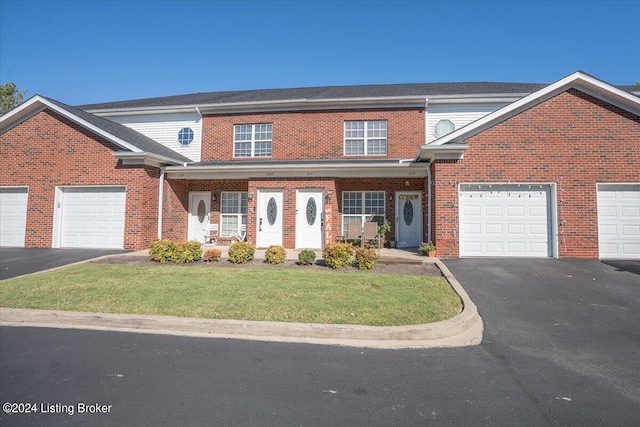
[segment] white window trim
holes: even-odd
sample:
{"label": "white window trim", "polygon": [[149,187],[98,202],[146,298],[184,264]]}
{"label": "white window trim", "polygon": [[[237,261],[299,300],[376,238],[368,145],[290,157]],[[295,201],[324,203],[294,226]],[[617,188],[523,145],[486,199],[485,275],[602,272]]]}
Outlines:
{"label": "white window trim", "polygon": [[[233,132],[233,158],[252,158],[256,157],[263,158],[267,158],[272,157],[273,143],[273,123],[256,123],[254,124],[240,124],[234,125]],[[256,127],[261,125],[271,125],[271,130],[272,138],[267,140],[268,139],[256,139]],[[255,156],[255,144],[261,142],[270,142],[271,145],[270,154],[269,156]],[[236,128],[239,126],[251,126],[251,139],[238,141],[236,139]],[[251,146],[251,152],[250,156],[236,156],[236,143],[247,143],[250,142]]]}
{"label": "white window trim", "polygon": [[[346,214],[342,213],[342,220],[341,225],[343,229],[343,234],[346,234],[345,221],[345,217],[361,217],[361,225],[363,226],[366,221],[371,218],[375,216],[380,216],[384,219],[386,219],[386,192],[382,191],[342,191],[342,211],[344,212],[345,208],[344,207],[345,194],[350,193],[359,193],[362,195],[361,202],[362,214]],[[383,193],[382,202],[383,200],[382,212],[370,213],[365,213],[366,209],[366,193]]]}
{"label": "white window trim", "polygon": [[[345,157],[366,156],[374,157],[377,156],[388,156],[388,120],[346,120],[343,124],[343,154]],[[346,133],[347,129],[346,128],[347,123],[352,123],[356,122],[364,122],[364,138],[363,154],[346,154],[346,144],[347,140]],[[385,139],[385,154],[367,154],[368,142],[369,139],[383,139],[381,138],[370,138],[367,136],[368,124],[374,122],[385,122],[387,135],[384,139]],[[357,139],[355,138],[348,138],[351,139]]]}
{"label": "white window trim", "polygon": [[[247,220],[247,213],[242,213],[242,194],[248,195],[248,192],[236,191],[228,191],[224,192],[221,192],[220,201],[220,212],[219,229],[220,237],[230,237],[235,234],[240,234],[240,229],[243,223],[242,218],[245,217],[245,225]],[[237,201],[237,206],[239,213],[222,213],[222,204],[223,194],[238,194]],[[236,223],[237,221],[236,229],[230,234],[224,234],[222,217],[236,217]]]}

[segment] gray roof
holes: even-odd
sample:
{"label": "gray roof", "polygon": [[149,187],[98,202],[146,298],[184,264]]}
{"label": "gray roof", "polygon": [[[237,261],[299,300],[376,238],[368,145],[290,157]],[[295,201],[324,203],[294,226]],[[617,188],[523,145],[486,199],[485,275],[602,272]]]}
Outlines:
{"label": "gray roof", "polygon": [[275,101],[283,101],[301,99],[313,100],[328,99],[340,99],[382,97],[419,96],[431,97],[440,96],[463,95],[514,94],[530,94],[548,85],[546,84],[528,83],[467,82],[469,83],[421,83],[344,86],[312,87],[304,88],[270,89],[200,93],[121,101],[82,105],[77,108],[88,110],[130,108],[163,107],[212,104]]}
{"label": "gray roof", "polygon": [[135,146],[144,152],[146,152],[162,156],[182,162],[191,162],[191,160],[165,146],[134,130],[125,126],[102,117],[97,116],[77,108],[69,106],[51,98],[43,97],[50,102],[112,135],[125,141]]}

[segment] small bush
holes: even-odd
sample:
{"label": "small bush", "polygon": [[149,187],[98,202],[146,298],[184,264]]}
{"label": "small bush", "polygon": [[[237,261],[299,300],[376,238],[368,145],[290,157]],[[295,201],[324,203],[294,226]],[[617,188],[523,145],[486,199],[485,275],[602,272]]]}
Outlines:
{"label": "small bush", "polygon": [[375,262],[378,258],[378,254],[374,248],[355,248],[355,255],[353,265],[357,268],[362,270],[374,268]]}
{"label": "small bush", "polygon": [[179,241],[174,243],[174,251],[171,258],[171,261],[178,264],[185,263],[191,263],[200,260],[202,256],[202,250],[200,242],[193,240],[191,241]]}
{"label": "small bush", "polygon": [[285,247],[272,245],[267,249],[266,254],[266,262],[272,264],[283,264],[286,259],[286,252],[284,248]]}
{"label": "small bush", "polygon": [[204,254],[203,258],[205,262],[218,261],[220,260],[222,252],[218,249],[209,249],[204,252]]}
{"label": "small bush", "polygon": [[195,241],[180,241],[176,242],[169,240],[156,240],[151,246],[149,252],[152,260],[165,264],[164,263],[170,261],[178,264],[183,263],[190,263],[201,259],[202,254],[202,250],[199,242]]}
{"label": "small bush", "polygon": [[171,260],[173,253],[175,249],[173,241],[169,240],[155,240],[149,249],[149,253],[152,260],[157,262],[164,263]]}
{"label": "small bush", "polygon": [[323,255],[326,265],[334,269],[339,268],[345,266],[351,265],[351,259],[353,251],[352,245],[348,243],[330,243],[323,248]]}
{"label": "small bush", "polygon": [[236,263],[245,263],[250,261],[254,259],[255,248],[251,243],[247,242],[234,242],[229,248],[229,258],[231,262]]}
{"label": "small bush", "polygon": [[299,261],[301,265],[310,265],[314,263],[316,259],[316,255],[314,251],[313,250],[305,249],[300,252],[298,256]]}

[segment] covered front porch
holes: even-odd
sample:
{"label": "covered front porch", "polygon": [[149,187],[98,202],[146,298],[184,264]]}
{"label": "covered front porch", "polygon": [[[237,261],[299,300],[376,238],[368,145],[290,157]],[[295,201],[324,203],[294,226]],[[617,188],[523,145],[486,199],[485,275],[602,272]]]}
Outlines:
{"label": "covered front porch", "polygon": [[374,217],[389,220],[391,229],[386,237],[387,242],[392,241],[399,247],[416,247],[427,238],[428,219],[427,164],[385,159],[379,160],[272,162],[215,162],[167,168],[163,202],[164,210],[162,229],[163,238],[196,240],[204,242],[207,236],[216,235],[218,244],[228,246],[236,236],[243,236],[259,248],[279,245],[289,249],[319,249],[345,235],[348,223],[371,221]]}

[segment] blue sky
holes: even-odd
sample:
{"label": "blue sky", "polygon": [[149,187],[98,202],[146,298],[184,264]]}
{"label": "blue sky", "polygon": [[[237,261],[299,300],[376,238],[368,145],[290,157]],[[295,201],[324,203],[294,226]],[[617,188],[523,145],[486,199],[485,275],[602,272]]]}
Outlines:
{"label": "blue sky", "polygon": [[579,69],[613,84],[630,85],[640,80],[640,56],[638,52],[640,1],[287,1],[22,1],[0,0],[0,83],[14,82],[29,95],[41,94],[71,105],[200,92],[291,87],[420,82],[485,81],[551,83]]}

